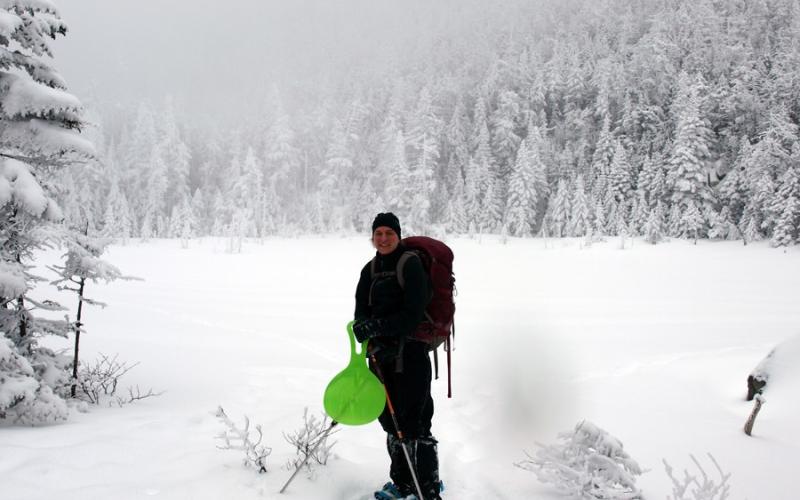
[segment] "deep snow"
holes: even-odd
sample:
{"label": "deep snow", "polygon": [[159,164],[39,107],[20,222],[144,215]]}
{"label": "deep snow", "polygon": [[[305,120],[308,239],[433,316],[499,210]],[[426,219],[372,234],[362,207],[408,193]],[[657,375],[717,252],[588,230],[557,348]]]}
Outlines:
{"label": "deep snow", "polygon": [[[664,498],[672,492],[661,461],[665,459],[679,471],[690,466],[689,452],[701,459],[710,451],[731,477],[731,499],[796,499],[795,473],[800,465],[800,402],[800,369],[784,367],[771,381],[752,438],[741,431],[752,404],[744,402],[746,376],[775,344],[800,332],[800,249],[775,250],[764,244],[742,246],[741,242],[676,241],[652,246],[638,240],[621,251],[617,238],[585,249],[578,240],[510,240],[505,246],[493,238],[452,240],[458,288],[452,400],[446,399],[446,376],[434,383],[436,406],[434,432],[440,441],[441,464],[447,499],[561,498],[549,486],[538,483],[533,474],[512,466],[539,442],[547,443],[585,417],[621,440],[632,457],[649,470],[639,480],[647,498]],[[302,473],[282,497],[276,493],[291,473],[282,468],[293,452],[281,436],[301,426],[304,407],[319,413],[324,386],[348,361],[349,349],[344,326],[352,316],[354,290],[360,268],[373,254],[367,238],[308,237],[247,243],[242,254],[227,254],[223,240],[193,241],[187,250],[174,240],[114,246],[106,257],[126,273],[146,280],[88,287],[89,296],[109,303],[108,309],[87,308],[83,360],[105,352],[139,364],[122,383],[166,391],[163,395],[122,408],[93,408],[88,414],[73,412],[68,423],[38,428],[0,427],[0,499],[217,499],[221,498],[362,499],[386,480],[387,461],[378,424],[344,428],[335,435],[337,457],[311,481]],[[239,453],[217,449],[214,437],[224,428],[212,414],[219,404],[238,423],[245,414],[265,428],[264,442],[273,448],[266,475],[242,467]],[[64,304],[73,306],[74,298],[63,295]]]}

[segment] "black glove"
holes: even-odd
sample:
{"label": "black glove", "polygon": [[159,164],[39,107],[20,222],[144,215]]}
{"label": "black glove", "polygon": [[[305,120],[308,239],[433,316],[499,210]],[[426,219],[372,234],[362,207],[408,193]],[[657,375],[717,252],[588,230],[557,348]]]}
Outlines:
{"label": "black glove", "polygon": [[357,340],[361,343],[367,340],[382,334],[382,320],[378,319],[366,319],[356,321],[353,326],[353,331]]}

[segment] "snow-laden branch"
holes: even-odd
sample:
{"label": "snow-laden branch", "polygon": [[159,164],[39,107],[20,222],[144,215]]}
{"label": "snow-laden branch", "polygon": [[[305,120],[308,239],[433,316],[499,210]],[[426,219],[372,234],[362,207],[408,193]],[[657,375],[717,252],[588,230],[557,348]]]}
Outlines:
{"label": "snow-laden branch", "polygon": [[559,433],[558,438],[564,442],[553,445],[536,444],[541,447],[534,456],[524,452],[528,458],[515,464],[517,467],[534,472],[540,481],[553,484],[559,491],[585,500],[608,499],[629,500],[642,499],[642,494],[636,485],[636,477],[643,473],[641,467],[624,451],[622,443],[602,429],[586,420],[577,424],[572,432]]}

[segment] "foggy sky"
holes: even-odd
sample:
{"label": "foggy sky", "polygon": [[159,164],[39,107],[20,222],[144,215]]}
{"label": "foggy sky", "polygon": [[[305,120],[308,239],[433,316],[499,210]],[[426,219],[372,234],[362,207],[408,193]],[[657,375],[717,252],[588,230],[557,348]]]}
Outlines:
{"label": "foggy sky", "polygon": [[232,0],[224,2],[201,0],[55,0],[70,31],[52,43],[55,55],[54,65],[66,79],[70,91],[91,107],[127,106],[145,99],[158,103],[168,94],[187,116],[201,120],[244,112],[256,101],[265,99],[272,82],[285,86],[304,79],[313,79],[329,73],[353,71],[362,66],[379,67],[411,45],[433,37],[455,24],[457,13],[467,4],[464,0],[414,1],[342,0]]}

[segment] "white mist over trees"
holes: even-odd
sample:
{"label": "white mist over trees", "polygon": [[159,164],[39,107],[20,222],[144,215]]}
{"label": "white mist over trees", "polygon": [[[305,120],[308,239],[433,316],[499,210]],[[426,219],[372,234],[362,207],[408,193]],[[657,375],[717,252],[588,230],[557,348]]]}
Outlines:
{"label": "white mist over trees", "polygon": [[99,109],[105,120],[104,160],[99,175],[64,180],[76,186],[91,185],[80,205],[93,207],[90,231],[122,238],[225,236],[234,238],[335,231],[364,231],[376,210],[394,210],[411,232],[473,232],[563,236],[635,234],[657,243],[664,237],[770,240],[775,246],[796,244],[800,222],[798,132],[800,83],[800,3],[796,0],[676,1],[575,0],[564,2],[506,2],[496,8],[468,1],[458,13],[435,7],[419,24],[439,31],[405,32],[400,46],[363,39],[372,55],[369,64],[324,65],[314,77],[274,82],[232,126],[216,127],[181,117],[202,115],[202,109],[177,111],[170,100],[143,104],[129,114]]}

